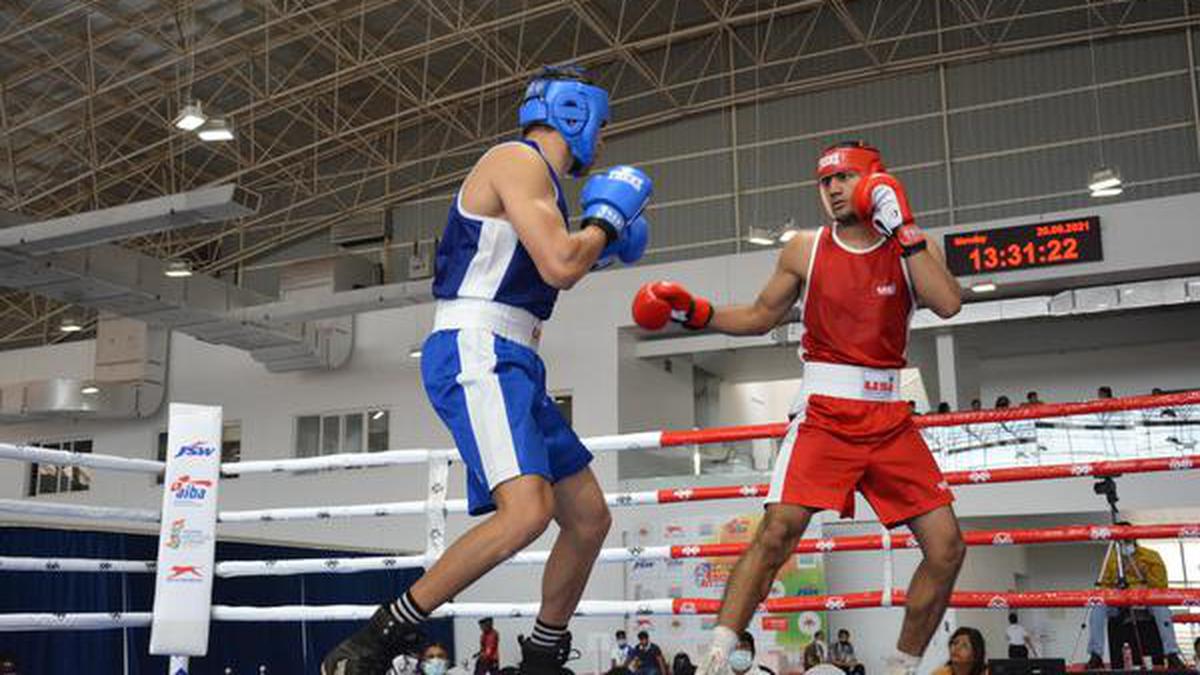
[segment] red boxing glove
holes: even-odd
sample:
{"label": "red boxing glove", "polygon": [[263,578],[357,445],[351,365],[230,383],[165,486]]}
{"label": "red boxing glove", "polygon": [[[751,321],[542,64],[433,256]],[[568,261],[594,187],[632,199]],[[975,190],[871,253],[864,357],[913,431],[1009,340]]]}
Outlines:
{"label": "red boxing glove", "polygon": [[632,306],[633,320],[641,327],[650,330],[658,330],[664,327],[669,319],[682,324],[685,328],[698,329],[706,327],[713,317],[713,307],[707,299],[700,297],[695,297],[682,286],[673,282],[659,281],[643,285],[636,294]]}
{"label": "red boxing glove", "polygon": [[863,177],[856,186],[852,198],[853,206],[860,219],[871,223],[884,236],[896,238],[905,256],[911,255],[926,248],[924,233],[915,225],[913,216],[904,187],[894,176],[883,172],[876,172]]}

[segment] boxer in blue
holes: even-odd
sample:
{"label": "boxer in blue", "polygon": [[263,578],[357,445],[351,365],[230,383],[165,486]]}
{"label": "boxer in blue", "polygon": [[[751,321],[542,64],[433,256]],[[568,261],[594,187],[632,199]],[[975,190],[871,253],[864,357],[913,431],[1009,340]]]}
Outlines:
{"label": "boxer in blue", "polygon": [[545,366],[536,352],[542,323],[549,318],[559,291],[569,289],[589,271],[618,260],[631,264],[644,254],[649,228],[641,214],[652,192],[651,178],[636,168],[621,165],[590,176],[581,194],[583,217],[579,231],[568,231],[569,213],[558,176],[582,177],[593,163],[609,113],[608,94],[574,68],[545,69],[528,87],[519,112],[522,139],[495,145],[480,158],[458,191],[437,251],[433,290],[437,301],[434,328],[422,347],[422,378],[429,400],[452,434],[467,471],[469,513],[490,517],[464,533],[402,597],[379,608],[368,624],[329,653],[322,663],[322,675],[383,675],[396,655],[417,653],[423,640],[419,625],[437,608],[535,539],[554,521],[560,528],[543,573],[541,608],[531,634],[522,644],[522,673],[559,675],[571,647],[568,626],[612,521],[602,491],[589,466],[592,457],[547,395]]}

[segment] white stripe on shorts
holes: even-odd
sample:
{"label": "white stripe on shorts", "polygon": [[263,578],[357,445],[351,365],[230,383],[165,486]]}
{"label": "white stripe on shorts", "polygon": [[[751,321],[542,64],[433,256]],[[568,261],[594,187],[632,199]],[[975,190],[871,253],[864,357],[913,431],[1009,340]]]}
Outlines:
{"label": "white stripe on shorts", "polygon": [[[764,500],[764,504],[780,503],[786,482],[787,474],[799,427],[804,422],[807,403],[806,398],[801,404],[795,407],[795,415],[789,423],[787,432],[781,443],[780,451],[777,455],[767,496]],[[801,396],[806,396],[802,389]]]}
{"label": "white stripe on shorts", "polygon": [[493,489],[501,483],[521,474],[500,381],[494,370],[497,360],[495,349],[495,337],[491,332],[477,329],[459,329],[457,341],[461,371],[457,378],[463,388],[472,431],[477,445],[488,488]]}

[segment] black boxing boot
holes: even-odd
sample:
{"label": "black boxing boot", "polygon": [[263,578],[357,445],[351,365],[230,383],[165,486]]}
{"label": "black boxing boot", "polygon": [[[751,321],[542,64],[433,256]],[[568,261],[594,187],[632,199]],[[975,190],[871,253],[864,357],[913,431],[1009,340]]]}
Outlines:
{"label": "black boxing boot", "polygon": [[519,668],[521,675],[562,675],[565,669],[565,665],[571,655],[571,632],[566,632],[555,645],[548,647],[536,644],[532,640],[528,639],[521,641],[521,648],[522,658]]}
{"label": "black boxing boot", "polygon": [[402,622],[394,615],[389,605],[385,604],[378,609],[365,626],[337,645],[323,660],[321,666],[321,675],[386,675],[397,656],[406,655],[418,657],[425,645],[425,635],[418,625]]}

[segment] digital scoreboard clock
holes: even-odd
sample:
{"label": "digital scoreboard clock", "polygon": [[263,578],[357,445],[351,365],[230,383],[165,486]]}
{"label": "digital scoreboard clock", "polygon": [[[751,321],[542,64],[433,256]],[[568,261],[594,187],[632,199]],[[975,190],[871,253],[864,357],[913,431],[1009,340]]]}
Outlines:
{"label": "digital scoreboard clock", "polygon": [[1103,260],[1099,216],[1081,218],[944,235],[944,248],[949,269],[956,277],[1098,261]]}

